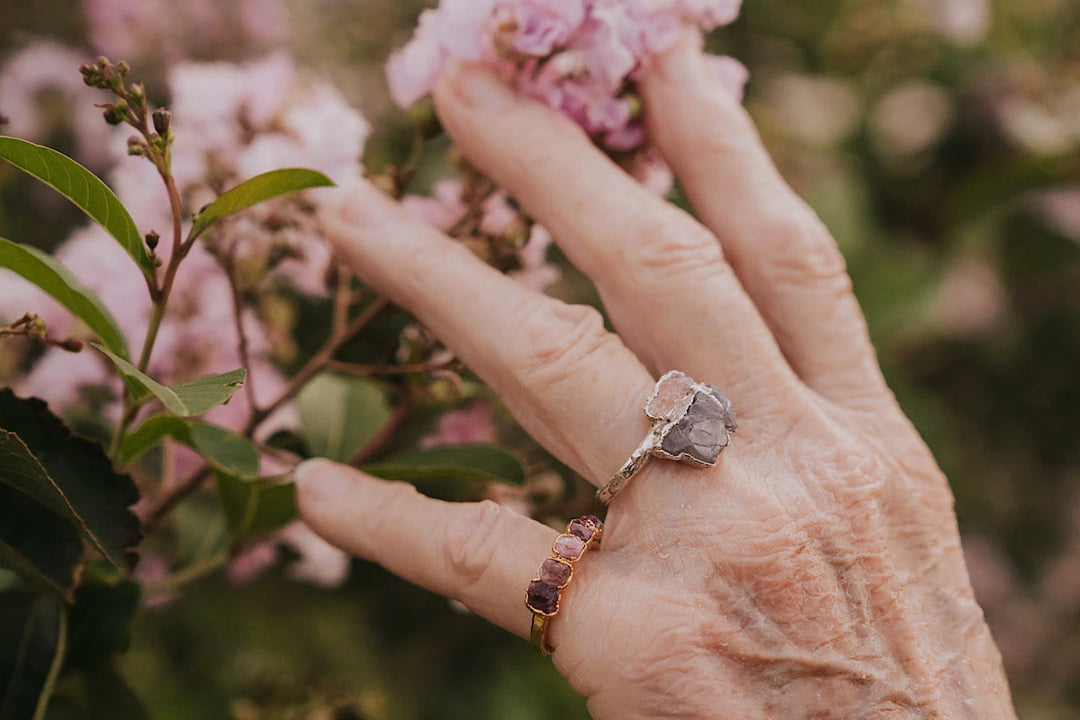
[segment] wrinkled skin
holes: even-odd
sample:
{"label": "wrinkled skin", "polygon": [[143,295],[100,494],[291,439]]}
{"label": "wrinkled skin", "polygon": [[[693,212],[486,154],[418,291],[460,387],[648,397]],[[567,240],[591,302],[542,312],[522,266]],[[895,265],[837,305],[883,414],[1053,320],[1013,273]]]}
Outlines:
{"label": "wrinkled skin", "polygon": [[[714,468],[699,469],[655,459],[610,503],[603,545],[582,558],[547,634],[556,667],[584,697],[595,718],[1014,718],[1000,659],[966,577],[949,485],[881,378],[840,254],[823,226],[777,175],[742,109],[706,83],[698,48],[687,42],[647,70],[643,83],[650,133],[686,189],[701,223],[642,190],[593,149],[576,127],[532,102],[516,98],[480,69],[457,66],[442,80],[436,98],[442,122],[471,161],[504,185],[552,232],[569,258],[595,281],[617,333],[608,333],[596,311],[542,297],[489,270],[458,245],[412,220],[368,185],[346,188],[323,218],[328,235],[364,278],[421,318],[501,395],[510,410],[536,439],[597,486],[604,484],[650,428],[640,406],[657,376],[674,367],[724,389],[738,409],[739,428]],[[323,537],[424,587],[457,598],[483,617],[526,638],[532,617],[521,600],[557,532],[494,503],[448,504],[424,498],[407,485],[381,481],[325,461],[310,461],[297,470],[300,511]]]}

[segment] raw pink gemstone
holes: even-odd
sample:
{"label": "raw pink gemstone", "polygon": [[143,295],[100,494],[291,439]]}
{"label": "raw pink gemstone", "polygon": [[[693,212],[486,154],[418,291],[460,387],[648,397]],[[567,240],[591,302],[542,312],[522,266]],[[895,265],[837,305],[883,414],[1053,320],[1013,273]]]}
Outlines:
{"label": "raw pink gemstone", "polygon": [[570,565],[553,558],[548,558],[541,564],[539,572],[539,578],[544,582],[557,588],[563,588],[569,581],[572,574],[572,569]]}
{"label": "raw pink gemstone", "polygon": [[669,419],[679,406],[681,401],[694,393],[693,380],[679,371],[671,371],[662,377],[658,383],[655,391],[648,401],[646,407],[646,414],[655,419]]}
{"label": "raw pink gemstone", "polygon": [[595,533],[595,528],[579,518],[572,521],[569,526],[569,532],[587,543]]}
{"label": "raw pink gemstone", "polygon": [[575,535],[567,534],[562,534],[556,540],[553,547],[554,552],[561,557],[570,560],[575,560],[580,557],[585,547],[585,541]]}

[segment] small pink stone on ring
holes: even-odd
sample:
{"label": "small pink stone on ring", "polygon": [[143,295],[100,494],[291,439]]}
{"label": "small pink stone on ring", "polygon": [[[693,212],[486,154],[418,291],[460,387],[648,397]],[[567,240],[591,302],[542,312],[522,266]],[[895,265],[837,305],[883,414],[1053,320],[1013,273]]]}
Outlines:
{"label": "small pink stone on ring", "polygon": [[552,558],[547,558],[541,565],[539,571],[539,579],[544,582],[557,588],[565,587],[572,575],[572,567],[568,564]]}
{"label": "small pink stone on ring", "polygon": [[688,397],[694,393],[694,381],[686,375],[678,371],[671,371],[664,375],[657,383],[653,394],[647,401],[645,411],[652,419],[669,419],[676,410]]}
{"label": "small pink stone on ring", "polygon": [[571,522],[568,529],[570,533],[587,542],[592,538],[596,531],[596,527],[587,523],[584,518],[578,518]]}
{"label": "small pink stone on ring", "polygon": [[586,546],[586,542],[576,535],[568,534],[563,534],[558,537],[555,542],[553,548],[554,552],[561,557],[570,560],[575,560],[580,557]]}

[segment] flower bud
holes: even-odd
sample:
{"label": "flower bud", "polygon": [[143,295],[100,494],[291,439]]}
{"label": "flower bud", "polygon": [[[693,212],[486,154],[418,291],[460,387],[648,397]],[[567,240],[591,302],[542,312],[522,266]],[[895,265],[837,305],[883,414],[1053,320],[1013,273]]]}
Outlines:
{"label": "flower bud", "polygon": [[157,108],[152,115],[152,119],[153,125],[157,133],[164,136],[168,133],[171,125],[171,113],[164,108]]}
{"label": "flower bud", "polygon": [[101,87],[102,76],[99,68],[94,65],[84,64],[80,66],[79,70],[83,77],[83,80],[86,85],[92,87]]}
{"label": "flower bud", "polygon": [[115,106],[107,105],[103,113],[104,121],[110,125],[118,125],[122,123],[123,119]]}
{"label": "flower bud", "polygon": [[145,89],[142,83],[134,83],[130,85],[128,90],[131,97],[137,102],[141,102],[145,97]]}
{"label": "flower bud", "polygon": [[134,135],[127,140],[127,149],[128,155],[137,157],[147,155],[148,148],[144,140],[140,136]]}
{"label": "flower bud", "polygon": [[80,352],[83,348],[83,343],[81,340],[74,338],[69,338],[57,343],[57,346],[69,352]]}
{"label": "flower bud", "polygon": [[145,235],[144,239],[147,246],[151,251],[155,250],[159,243],[160,238],[159,234],[155,231],[150,231]]}

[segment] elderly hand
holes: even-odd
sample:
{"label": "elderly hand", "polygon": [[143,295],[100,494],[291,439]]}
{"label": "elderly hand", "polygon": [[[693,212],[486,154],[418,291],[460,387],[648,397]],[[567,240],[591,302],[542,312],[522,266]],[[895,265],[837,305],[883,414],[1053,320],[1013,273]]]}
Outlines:
{"label": "elderly hand", "polygon": [[[551,452],[597,486],[603,486],[650,430],[641,406],[658,376],[673,367],[723,389],[737,408],[740,428],[714,468],[702,469],[655,459],[610,503],[602,548],[583,557],[547,631],[555,665],[583,696],[595,718],[709,718],[1014,717],[999,656],[968,583],[948,483],[883,382],[840,254],[825,228],[778,176],[744,111],[710,81],[698,49],[686,44],[659,59],[642,80],[651,137],[674,168],[701,222],[649,193],[602,155],[570,121],[510,91],[484,70],[456,65],[442,80],[435,97],[443,124],[470,161],[510,191],[554,236],[569,259],[595,282],[618,334],[607,332],[598,312],[542,296],[491,269],[461,245],[413,219],[370,186],[348,188],[324,221],[331,239],[364,279],[415,314],[497,391],[521,425]],[[297,472],[299,509],[310,526],[327,540],[436,592],[458,599],[479,615],[521,636],[529,636],[531,616],[523,594],[557,532],[493,503],[449,504],[422,497],[410,485],[386,482],[316,459]]]}

